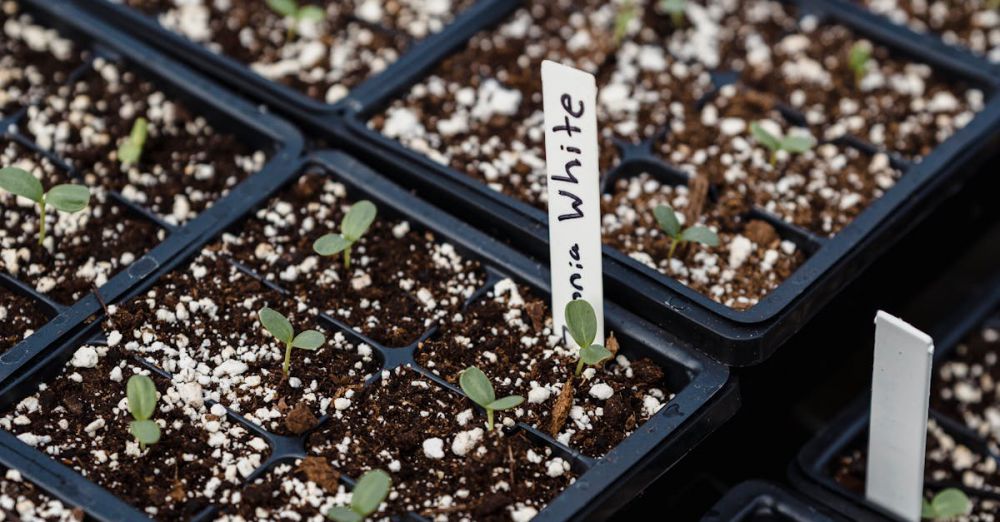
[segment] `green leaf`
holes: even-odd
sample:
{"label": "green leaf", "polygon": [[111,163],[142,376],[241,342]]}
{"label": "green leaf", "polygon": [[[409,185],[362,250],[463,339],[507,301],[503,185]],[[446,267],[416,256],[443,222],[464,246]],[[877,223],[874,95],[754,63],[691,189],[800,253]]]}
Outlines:
{"label": "green leaf", "polygon": [[148,121],[144,118],[140,116],[134,123],[129,136],[120,146],[118,150],[118,158],[120,162],[134,164],[139,162],[148,134]]}
{"label": "green leaf", "polygon": [[658,205],[654,210],[654,215],[660,227],[666,234],[672,238],[675,238],[680,232],[680,223],[673,209],[668,205]]}
{"label": "green leaf", "polygon": [[377,210],[374,204],[367,200],[363,200],[354,204],[349,210],[343,219],[341,225],[341,231],[344,237],[352,242],[356,241],[362,237],[367,231],[376,217]]}
{"label": "green leaf", "polygon": [[292,345],[297,348],[309,350],[317,350],[325,341],[325,336],[316,330],[307,330],[298,334],[292,341]]}
{"label": "green leaf", "polygon": [[366,472],[357,482],[352,494],[351,507],[357,513],[363,516],[367,516],[375,512],[388,495],[391,485],[391,478],[386,472],[377,469]]}
{"label": "green leaf", "polygon": [[258,313],[259,319],[264,328],[280,341],[284,343],[292,342],[294,334],[293,328],[287,318],[280,313],[267,307],[263,307]]}
{"label": "green leaf", "polygon": [[42,202],[44,190],[40,181],[31,174],[23,169],[12,167],[0,169],[0,188],[15,195],[27,198],[38,203]]}
{"label": "green leaf", "polygon": [[137,441],[144,445],[150,445],[158,442],[161,435],[160,429],[156,422],[149,420],[135,420],[130,423],[130,430]]}
{"label": "green leaf", "polygon": [[966,514],[969,510],[971,502],[964,492],[956,488],[948,488],[935,495],[931,503],[934,514],[934,518],[943,519],[948,519]]}
{"label": "green leaf", "polygon": [[612,353],[603,346],[597,344],[593,344],[588,347],[581,349],[580,354],[580,358],[586,365],[590,366],[598,364],[603,361],[612,357]]}
{"label": "green leaf", "polygon": [[267,0],[268,7],[280,15],[287,17],[294,17],[298,11],[298,3],[294,0]]}
{"label": "green leaf", "polygon": [[616,15],[614,26],[614,41],[619,45],[627,35],[629,26],[631,22],[636,16],[636,10],[634,5],[630,1],[620,7]]}
{"label": "green leaf", "polygon": [[776,137],[768,132],[761,126],[759,122],[753,122],[750,126],[751,134],[758,143],[772,151],[780,149],[781,144],[780,140]]}
{"label": "green leaf", "polygon": [[313,248],[316,253],[323,256],[328,256],[338,254],[353,244],[353,242],[348,240],[339,234],[328,234],[321,237],[314,242]]}
{"label": "green leaf", "polygon": [[933,506],[931,504],[927,499],[923,499],[922,504],[921,519],[933,519],[935,515],[934,514]]}
{"label": "green leaf", "polygon": [[313,5],[307,5],[299,9],[297,17],[300,20],[305,20],[315,22],[321,22],[326,16],[326,12],[321,7]]}
{"label": "green leaf", "polygon": [[716,233],[707,227],[701,226],[693,226],[684,230],[680,238],[682,241],[695,242],[714,247],[719,245],[719,239]]}
{"label": "green leaf", "polygon": [[468,367],[460,375],[460,386],[469,398],[481,406],[485,407],[490,404],[495,400],[495,391],[488,377],[478,367]]}
{"label": "green leaf", "polygon": [[784,137],[781,141],[780,148],[790,153],[801,154],[815,147],[816,141],[812,136],[804,135],[792,135]]}
{"label": "green leaf", "polygon": [[849,66],[853,71],[860,76],[864,71],[867,64],[871,57],[872,52],[871,47],[864,42],[856,42],[851,48],[849,52]]}
{"label": "green leaf", "polygon": [[157,397],[155,384],[148,376],[136,374],[131,377],[127,383],[127,399],[128,407],[133,417],[137,420],[142,421],[149,420],[152,416],[155,410]]}
{"label": "green leaf", "polygon": [[661,0],[660,4],[660,9],[669,14],[684,13],[686,5],[686,0]]}
{"label": "green leaf", "polygon": [[328,518],[337,522],[363,522],[364,517],[345,507],[341,506],[336,506],[327,511],[327,518]]}
{"label": "green leaf", "polygon": [[565,320],[571,335],[578,346],[583,347],[588,346],[595,340],[597,333],[597,324],[596,315],[594,309],[586,300],[578,299],[568,302],[565,311]]}
{"label": "green leaf", "polygon": [[513,395],[498,399],[483,407],[491,410],[500,411],[513,408],[521,404],[524,400],[523,396]]}
{"label": "green leaf", "polygon": [[71,213],[80,211],[87,207],[89,203],[91,195],[89,189],[83,185],[75,184],[62,184],[51,188],[45,196],[46,202],[54,207],[58,210]]}

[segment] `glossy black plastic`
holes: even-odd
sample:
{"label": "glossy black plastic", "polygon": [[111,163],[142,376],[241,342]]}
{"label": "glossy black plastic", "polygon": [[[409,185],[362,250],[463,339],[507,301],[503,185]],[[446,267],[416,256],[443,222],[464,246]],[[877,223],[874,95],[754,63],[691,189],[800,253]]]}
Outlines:
{"label": "glossy black plastic", "polygon": [[841,518],[836,518],[823,509],[812,504],[808,501],[776,484],[760,480],[752,480],[740,484],[733,488],[702,517],[701,522],[842,522]]}

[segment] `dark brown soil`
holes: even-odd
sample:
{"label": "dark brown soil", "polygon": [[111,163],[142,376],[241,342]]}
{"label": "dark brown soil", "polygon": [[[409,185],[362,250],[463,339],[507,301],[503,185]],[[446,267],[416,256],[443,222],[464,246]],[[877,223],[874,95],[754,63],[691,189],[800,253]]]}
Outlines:
{"label": "dark brown soil", "polygon": [[[73,509],[54,499],[38,487],[25,479],[17,471],[0,468],[0,515],[5,516],[5,520],[20,521],[40,520],[66,522],[81,522],[85,519],[83,509]],[[12,504],[7,504],[8,499]]]}
{"label": "dark brown soil", "polygon": [[41,306],[31,300],[16,293],[6,288],[0,287],[0,354],[22,341],[26,336],[27,332],[36,330],[47,322],[48,318]]}
{"label": "dark brown soil", "polygon": [[[554,458],[543,447],[536,446],[519,431],[507,434],[498,430],[484,434],[481,442],[465,456],[456,455],[452,449],[452,439],[457,433],[482,426],[483,418],[478,414],[463,427],[456,419],[460,412],[473,407],[470,401],[440,388],[409,370],[399,369],[368,390],[359,402],[312,436],[313,452],[327,459],[336,468],[353,477],[359,477],[366,469],[379,468],[390,472],[397,497],[389,500],[385,514],[390,515],[413,511],[432,517],[439,513],[485,521],[510,521],[509,509],[513,509],[515,503],[525,503],[538,509],[570,484],[574,473],[566,470],[556,477],[547,475],[546,464]],[[442,458],[429,458],[423,449],[424,441],[435,437],[444,440]],[[454,504],[446,508],[426,508],[425,502],[436,506],[441,495],[453,496]],[[340,451],[336,446],[346,439],[346,451]],[[509,484],[509,490],[498,487],[500,483]],[[529,451],[542,458],[529,457]],[[397,461],[398,470],[391,463]]]}
{"label": "dark brown soil", "polygon": [[894,2],[863,0],[854,0],[870,9],[886,16],[895,22],[908,26],[917,31],[935,33],[948,43],[960,45],[970,49],[977,54],[988,55],[990,60],[994,62],[1000,61],[1000,44],[995,37],[1000,29],[1000,20],[990,14],[991,9],[995,11],[997,6],[991,6],[989,0],[966,0],[962,1],[938,0],[923,2],[915,2],[907,0],[898,0]]}
{"label": "dark brown soil", "polygon": [[[405,346],[415,341],[437,321],[457,311],[484,279],[477,263],[463,260],[436,245],[433,234],[408,229],[398,220],[384,213],[380,214],[369,231],[352,249],[352,268],[345,269],[342,254],[324,258],[313,251],[313,243],[324,234],[339,232],[342,216],[354,201],[344,198],[344,187],[323,176],[308,175],[277,197],[245,224],[238,235],[228,237],[214,247],[250,267],[311,305],[325,311],[387,346]],[[421,297],[428,290],[434,303],[425,302]]]}
{"label": "dark brown soil", "polygon": [[[216,419],[205,411],[188,413],[183,403],[168,401],[161,395],[154,418],[161,423],[161,439],[140,455],[134,453],[138,447],[129,430],[130,414],[118,406],[125,401],[126,380],[140,370],[113,348],[92,368],[68,367],[61,376],[49,381],[48,386],[36,395],[37,408],[24,401],[3,419],[4,427],[23,439],[28,433],[36,437],[38,447],[129,503],[161,520],[188,519],[209,504],[203,490],[212,477],[224,480],[223,473],[234,457],[239,457],[249,437],[244,429],[226,424],[228,443],[222,448],[209,445],[210,432],[198,426]],[[121,368],[121,382],[110,381],[109,376],[115,367]],[[160,394],[166,394],[169,383],[157,377],[156,381]],[[99,421],[105,424],[94,429],[92,423]]]}
{"label": "dark brown soil", "polygon": [[326,512],[334,505],[333,499],[343,487],[339,485],[339,472],[334,470],[322,457],[311,456],[291,464],[280,464],[267,474],[240,490],[230,491],[221,499],[223,516],[219,517],[218,521],[239,520],[285,520],[292,521],[325,519]]}
{"label": "dark brown soil", "polygon": [[[344,341],[343,335],[321,330],[310,311],[233,268],[227,261],[208,252],[192,263],[167,275],[143,296],[121,306],[106,323],[106,331],[120,331],[127,342],[141,339],[133,348],[186,381],[204,375],[210,382],[206,389],[219,396],[220,402],[259,422],[273,432],[284,434],[297,431],[304,415],[320,416],[328,402],[362,385],[366,376],[378,369],[378,360],[358,355],[357,348]],[[260,325],[256,314],[265,305],[286,315],[297,332],[309,329],[320,329],[328,339],[318,351],[292,350],[289,380],[281,372],[285,347]],[[235,376],[221,375],[217,368],[231,359],[248,365],[246,370]],[[197,372],[181,371],[187,363],[200,365]],[[187,346],[179,360],[173,346]],[[186,310],[187,319],[177,319],[177,310]],[[292,416],[293,409],[301,405],[308,409]],[[164,313],[170,314],[171,320],[162,319]],[[292,378],[301,382],[295,387]]]}

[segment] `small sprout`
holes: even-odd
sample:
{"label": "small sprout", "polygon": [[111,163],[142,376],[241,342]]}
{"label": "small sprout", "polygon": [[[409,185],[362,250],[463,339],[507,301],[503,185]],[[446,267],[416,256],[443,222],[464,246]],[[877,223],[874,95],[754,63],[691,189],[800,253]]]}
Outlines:
{"label": "small sprout", "polygon": [[129,429],[138,442],[143,451],[147,445],[158,443],[161,434],[159,426],[151,418],[156,409],[157,393],[154,382],[148,376],[135,374],[127,381],[127,401],[129,410],[135,420],[131,421]]}
{"label": "small sprout", "polygon": [[955,488],[948,488],[937,493],[929,502],[926,498],[923,501],[921,518],[939,521],[947,520],[967,514],[971,506],[971,502],[964,492]]}
{"label": "small sprout", "polygon": [[614,42],[616,47],[621,45],[628,32],[629,26],[638,13],[634,1],[627,0],[621,4],[615,17],[614,32]]}
{"label": "small sprout", "polygon": [[350,269],[350,255],[352,246],[368,231],[377,214],[377,208],[373,203],[367,200],[363,200],[354,204],[348,211],[341,223],[341,234],[326,234],[316,240],[313,246],[315,253],[324,256],[334,255],[343,251],[345,268]]}
{"label": "small sprout", "polygon": [[267,4],[270,9],[283,17],[292,19],[288,26],[286,39],[290,40],[295,36],[297,27],[299,23],[305,20],[316,22],[322,21],[326,15],[325,11],[321,7],[314,5],[308,5],[300,6],[297,0],[267,0]]}
{"label": "small sprout", "polygon": [[672,259],[676,249],[679,245],[688,242],[700,243],[710,247],[718,246],[719,239],[716,233],[707,227],[696,225],[682,229],[674,210],[669,205],[658,205],[654,210],[654,215],[661,229],[666,234],[672,239],[668,254],[668,259]]}
{"label": "small sprout", "polygon": [[38,243],[42,244],[46,236],[46,207],[50,204],[59,211],[70,213],[74,213],[82,210],[88,206],[90,198],[90,192],[86,187],[78,184],[62,184],[54,186],[46,193],[40,181],[28,172],[19,168],[10,167],[0,169],[0,188],[10,193],[30,199],[39,205],[40,221]]}
{"label": "small sprout", "polygon": [[871,45],[866,42],[860,41],[852,46],[849,52],[849,57],[848,64],[851,70],[854,72],[856,85],[860,87],[861,83],[865,76],[867,71],[868,65],[872,55],[872,50]]}
{"label": "small sprout", "polygon": [[265,306],[258,313],[259,320],[266,330],[286,346],[283,367],[283,372],[286,377],[289,373],[292,347],[313,351],[319,348],[325,341],[324,335],[314,330],[307,330],[295,335],[292,325],[284,315]]}
{"label": "small sprout", "polygon": [[137,164],[141,157],[146,141],[148,133],[148,123],[145,118],[139,117],[134,123],[132,129],[128,138],[123,141],[118,150],[118,160],[124,164]]}
{"label": "small sprout", "polygon": [[511,409],[521,404],[524,400],[522,396],[514,395],[496,399],[494,389],[488,377],[478,367],[468,367],[460,375],[460,386],[469,398],[486,410],[488,431],[492,431],[494,427],[494,411],[499,411]]}
{"label": "small sprout", "polygon": [[367,472],[357,481],[353,490],[350,507],[336,506],[330,509],[327,514],[328,518],[337,522],[361,522],[376,511],[381,503],[387,498],[391,485],[391,477],[385,472],[379,469],[375,469]]}
{"label": "small sprout", "polygon": [[585,364],[591,366],[596,365],[612,357],[612,353],[603,346],[593,343],[597,334],[597,321],[594,309],[587,300],[578,299],[569,302],[565,309],[565,321],[572,337],[580,348],[580,354],[575,373],[576,377],[581,375]]}
{"label": "small sprout", "polygon": [[753,122],[750,127],[752,136],[763,146],[771,151],[770,160],[771,166],[777,163],[777,152],[783,150],[790,154],[801,154],[811,149],[816,145],[816,141],[812,136],[804,135],[793,135],[785,136],[780,138],[771,134],[762,127],[759,122]]}
{"label": "small sprout", "polygon": [[661,10],[665,12],[671,16],[672,22],[675,28],[679,28],[684,24],[686,7],[686,0],[661,0],[659,4]]}

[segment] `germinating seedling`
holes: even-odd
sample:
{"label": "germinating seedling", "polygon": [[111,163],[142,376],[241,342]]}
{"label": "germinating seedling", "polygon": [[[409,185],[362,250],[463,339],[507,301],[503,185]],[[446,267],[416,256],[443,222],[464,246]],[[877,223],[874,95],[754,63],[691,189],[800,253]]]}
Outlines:
{"label": "germinating seedling", "polygon": [[568,302],[565,309],[565,321],[571,335],[574,340],[580,348],[580,354],[575,373],[576,377],[581,374],[585,365],[596,365],[612,357],[612,353],[602,345],[594,344],[597,333],[597,321],[594,309],[586,300],[579,299]]}
{"label": "germinating seedling", "polygon": [[673,209],[667,205],[658,205],[654,210],[654,215],[662,231],[670,237],[671,243],[668,253],[668,259],[672,258],[677,247],[683,243],[694,242],[712,247],[719,246],[719,239],[716,233],[707,227],[696,225],[682,229],[679,221]]}
{"label": "germinating seedling", "polygon": [[159,425],[151,419],[156,408],[157,394],[155,385],[149,377],[139,374],[131,376],[127,383],[127,401],[129,410],[134,419],[130,424],[130,430],[140,445],[140,449],[144,450],[146,446],[157,443],[161,435]]}
{"label": "germinating seedling", "polygon": [[781,137],[775,136],[764,129],[759,122],[753,122],[750,127],[751,133],[755,140],[770,151],[770,162],[772,166],[777,163],[777,152],[784,151],[790,154],[800,154],[809,151],[814,147],[816,143],[815,139],[810,136],[800,135],[792,135]]}
{"label": "germinating seedling", "polygon": [[524,400],[523,396],[513,395],[497,399],[492,385],[488,377],[478,367],[469,367],[460,374],[460,386],[469,398],[486,410],[488,431],[492,431],[494,427],[494,412],[511,409],[521,404]]}
{"label": "germinating seedling", "polygon": [[614,34],[614,38],[615,46],[619,46],[627,34],[629,25],[636,15],[637,11],[635,4],[630,0],[621,4],[615,17]]}
{"label": "germinating seedling", "polygon": [[300,22],[306,20],[316,22],[322,21],[325,17],[325,12],[321,7],[314,5],[304,5],[300,6],[297,0],[267,0],[267,5],[275,12],[283,17],[292,19],[287,30],[287,39],[290,40],[295,36],[296,28]]}
{"label": "germinating seedling", "polygon": [[857,42],[851,48],[849,52],[848,65],[854,73],[856,85],[860,87],[861,83],[865,77],[870,59],[872,55],[872,47],[866,42]]}
{"label": "germinating seedling", "polygon": [[74,213],[82,210],[88,206],[90,198],[90,192],[85,186],[74,184],[61,184],[53,187],[46,193],[41,182],[30,173],[20,168],[9,167],[0,169],[0,188],[10,193],[30,199],[39,205],[40,222],[39,227],[38,243],[42,244],[46,236],[46,214],[47,206],[50,205],[60,211],[70,213]]}
{"label": "germinating seedling", "polygon": [[659,4],[660,9],[670,15],[673,25],[677,28],[681,27],[685,21],[686,0],[661,0]]}
{"label": "germinating seedling", "polygon": [[937,521],[949,520],[967,514],[970,508],[971,502],[964,492],[955,488],[948,488],[941,491],[934,496],[932,500],[924,499],[922,509],[921,518]]}
{"label": "germinating seedling", "polygon": [[295,335],[292,325],[284,315],[265,306],[258,313],[259,319],[264,328],[277,339],[285,344],[285,353],[283,365],[283,372],[286,377],[289,373],[292,348],[298,348],[313,351],[319,348],[325,341],[324,335],[314,330],[307,330]]}
{"label": "germinating seedling", "polygon": [[145,118],[139,117],[134,123],[130,133],[129,137],[124,140],[118,149],[118,158],[121,163],[126,164],[137,164],[140,160],[147,139],[148,131],[148,123]]}
{"label": "germinating seedling", "polygon": [[330,509],[327,514],[328,518],[337,522],[361,522],[375,512],[388,495],[391,485],[391,478],[387,473],[379,469],[375,469],[367,472],[357,481],[352,492],[350,507],[336,506]]}
{"label": "germinating seedling", "polygon": [[352,247],[369,229],[377,214],[377,208],[373,203],[367,200],[363,200],[354,204],[348,211],[341,223],[341,234],[326,234],[316,240],[313,246],[315,253],[324,256],[328,256],[343,252],[345,268],[350,268],[350,256]]}

